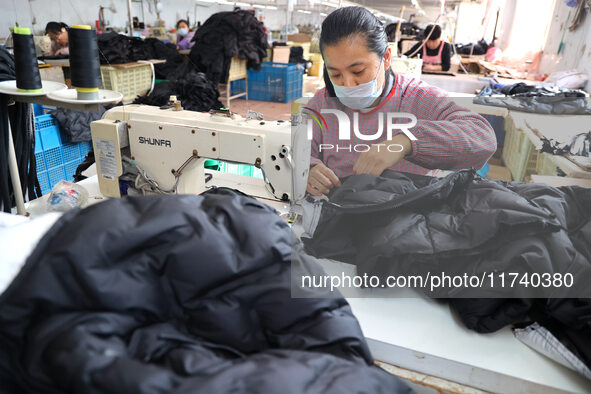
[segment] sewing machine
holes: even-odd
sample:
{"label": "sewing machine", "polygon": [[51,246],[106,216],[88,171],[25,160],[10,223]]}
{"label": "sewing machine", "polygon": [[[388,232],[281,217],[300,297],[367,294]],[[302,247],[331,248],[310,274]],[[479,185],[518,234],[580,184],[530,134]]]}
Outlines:
{"label": "sewing machine", "polygon": [[266,189],[272,199],[294,203],[304,196],[309,168],[310,144],[300,115],[294,116],[292,121],[264,121],[259,113],[245,118],[225,110],[203,113],[183,110],[178,101],[165,108],[142,105],[131,105],[116,107],[106,112],[102,119],[91,123],[91,130],[100,190],[105,197],[121,197],[120,178],[140,193],[167,193],[198,194],[205,190],[206,175],[203,169],[206,158],[254,165],[262,171]]}

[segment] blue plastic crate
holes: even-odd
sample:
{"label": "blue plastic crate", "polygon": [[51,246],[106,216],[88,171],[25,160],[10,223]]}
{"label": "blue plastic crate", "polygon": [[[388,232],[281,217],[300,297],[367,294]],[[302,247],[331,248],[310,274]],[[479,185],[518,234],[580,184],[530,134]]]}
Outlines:
{"label": "blue plastic crate", "polygon": [[92,142],[80,142],[78,145],[80,153],[80,157],[82,161],[83,161],[88,153],[93,150],[93,147]]}
{"label": "blue plastic crate", "polygon": [[[231,95],[235,95],[237,94],[244,93],[246,88],[245,79],[238,79],[240,80],[235,80],[230,82],[230,89]],[[244,96],[240,97],[238,98],[244,98],[242,97]]]}
{"label": "blue plastic crate", "polygon": [[65,164],[65,169],[66,177],[65,179],[72,182],[73,181],[76,170],[80,164],[80,160],[76,160]]}
{"label": "blue plastic crate", "polygon": [[255,100],[282,102],[289,102],[302,96],[303,86],[303,76],[304,70],[300,65],[289,63],[280,63],[266,62],[261,65],[261,69],[258,71],[251,69],[248,70],[247,78],[248,82],[248,98]]}
{"label": "blue plastic crate", "polygon": [[44,172],[39,172],[37,173],[37,177],[39,182],[42,194],[45,194],[51,191],[51,187],[50,185],[48,176],[46,171],[42,171]]}
{"label": "blue plastic crate", "polygon": [[57,183],[62,180],[66,179],[65,169],[64,168],[64,164],[53,168],[50,168],[47,172],[49,179],[50,187],[52,187]]}
{"label": "blue plastic crate", "polygon": [[79,164],[83,161],[86,154],[93,148],[91,142],[77,143],[70,143],[61,138],[59,127],[55,118],[50,114],[35,116],[35,133],[36,141],[35,146],[36,164],[38,177],[43,193],[49,192],[54,185],[62,180],[67,180],[72,181],[75,171]]}
{"label": "blue plastic crate", "polygon": [[51,127],[53,126],[58,127],[58,123],[56,119],[50,114],[46,114],[44,115],[36,116],[35,119],[35,130],[39,130]]}
{"label": "blue plastic crate", "polygon": [[71,143],[63,143],[62,148],[63,162],[70,162],[74,160],[79,160],[80,158],[80,149],[78,145],[79,144]]}
{"label": "blue plastic crate", "polygon": [[34,116],[38,116],[46,114],[45,113],[44,108],[42,105],[38,104],[32,104],[33,106]]}

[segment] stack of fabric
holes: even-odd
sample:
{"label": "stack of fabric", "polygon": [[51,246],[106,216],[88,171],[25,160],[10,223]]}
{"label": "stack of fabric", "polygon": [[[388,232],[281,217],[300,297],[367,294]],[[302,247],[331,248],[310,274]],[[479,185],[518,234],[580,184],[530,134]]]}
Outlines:
{"label": "stack of fabric", "polygon": [[197,30],[193,39],[195,43],[190,53],[190,58],[200,71],[205,73],[210,80],[220,83],[227,83],[231,60],[234,56],[248,60],[247,68],[259,69],[263,59],[266,58],[268,45],[265,30],[262,23],[258,21],[252,12],[243,10],[232,12],[220,12],[213,15]]}
{"label": "stack of fabric", "polygon": [[175,95],[179,99],[186,110],[198,111],[203,112],[212,109],[220,109],[223,105],[218,101],[219,93],[216,85],[201,72],[191,71],[184,75],[173,75],[173,79],[155,85],[154,90],[147,96],[139,97],[133,102],[136,104],[141,104],[157,106],[163,106],[168,104],[171,95]]}
{"label": "stack of fabric", "polygon": [[151,59],[165,59],[167,63],[156,64],[155,67],[156,78],[167,79],[171,73],[175,72],[183,63],[183,56],[179,54],[174,45],[170,43],[166,44],[155,38],[148,38],[143,40],[136,37],[130,37],[112,32],[102,34],[97,36],[98,40],[99,54],[101,64],[119,64]]}

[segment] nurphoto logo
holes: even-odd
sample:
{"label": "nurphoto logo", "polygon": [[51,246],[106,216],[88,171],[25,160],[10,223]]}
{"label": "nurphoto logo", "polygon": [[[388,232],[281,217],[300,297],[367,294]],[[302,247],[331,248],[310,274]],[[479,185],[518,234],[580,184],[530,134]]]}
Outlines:
{"label": "nurphoto logo", "polygon": [[[385,129],[386,137],[384,143],[374,144],[367,143],[355,144],[319,144],[319,152],[332,150],[336,151],[359,152],[365,152],[370,150],[373,145],[379,150],[386,149],[391,152],[401,152],[403,148],[402,144],[386,143],[392,139],[395,131],[399,130],[403,133],[412,141],[418,140],[409,129],[417,125],[417,119],[414,114],[398,112],[387,112],[384,120],[384,113],[378,113],[378,127],[374,134],[364,134],[359,131],[359,113],[354,111],[352,123],[348,115],[344,112],[336,109],[321,109],[320,112],[305,106],[306,113],[309,117],[307,121],[307,136],[309,140],[313,140],[313,126],[314,122],[317,124],[322,132],[328,128],[326,120],[323,115],[335,115],[338,123],[338,129],[339,141],[351,141],[351,128],[357,139],[364,141],[376,141],[382,139]],[[402,120],[410,120],[410,121],[399,123]]]}

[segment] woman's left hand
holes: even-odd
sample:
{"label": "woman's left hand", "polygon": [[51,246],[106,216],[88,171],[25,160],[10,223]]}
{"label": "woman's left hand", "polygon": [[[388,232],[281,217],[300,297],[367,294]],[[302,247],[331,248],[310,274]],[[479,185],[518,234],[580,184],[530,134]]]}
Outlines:
{"label": "woman's left hand", "polygon": [[378,144],[372,145],[369,151],[361,153],[353,168],[354,174],[369,174],[377,176],[381,175],[384,170],[395,165],[406,156],[412,153],[412,147],[410,139],[405,134],[398,134],[388,141]]}

